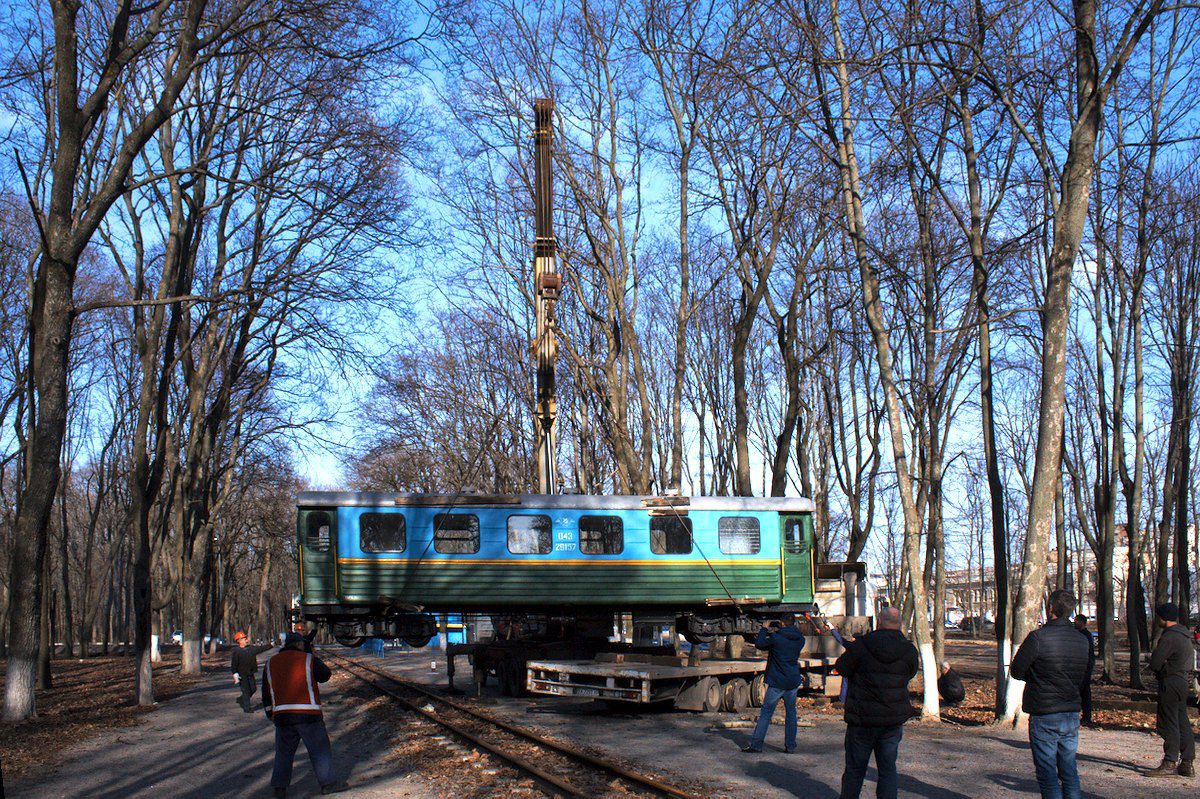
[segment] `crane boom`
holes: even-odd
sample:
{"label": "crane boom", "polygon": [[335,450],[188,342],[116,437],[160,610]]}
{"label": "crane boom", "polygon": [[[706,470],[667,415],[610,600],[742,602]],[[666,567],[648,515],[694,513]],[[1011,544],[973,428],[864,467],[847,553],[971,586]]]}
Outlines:
{"label": "crane boom", "polygon": [[556,404],[555,365],[557,349],[555,326],[555,310],[561,287],[561,276],[557,269],[556,256],[557,247],[553,229],[553,188],[551,170],[554,102],[549,99],[538,99],[534,101],[535,121],[535,219],[534,274],[536,326],[535,353],[536,377],[536,397],[535,418],[539,492],[543,494],[554,494],[557,485],[555,428],[557,411]]}

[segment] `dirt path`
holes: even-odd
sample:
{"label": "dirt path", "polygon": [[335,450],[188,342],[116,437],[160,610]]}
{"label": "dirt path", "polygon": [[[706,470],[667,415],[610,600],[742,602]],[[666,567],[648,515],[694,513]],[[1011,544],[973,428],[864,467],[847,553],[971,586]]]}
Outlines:
{"label": "dirt path", "polygon": [[[87,742],[72,746],[68,758],[47,759],[39,773],[9,786],[11,796],[30,797],[270,797],[269,779],[273,755],[273,728],[261,713],[243,714],[236,704],[236,692],[225,671],[213,671],[175,699],[142,716],[136,726],[103,730]],[[834,799],[842,767],[844,726],[835,710],[804,707],[797,754],[779,752],[782,730],[773,726],[763,755],[741,754],[749,729],[717,729],[712,722],[734,720],[732,714],[614,713],[593,702],[549,698],[501,699],[491,694],[479,701],[518,723],[619,758],[646,770],[689,777],[710,785],[713,797]],[[418,721],[336,671],[323,697],[340,777],[351,785],[347,797],[406,797],[410,799],[468,799],[531,797],[541,795],[490,762],[436,736],[428,723]],[[1028,744],[1022,732],[948,724],[908,725],[901,751],[901,796],[910,799],[1014,799],[1037,794]],[[1079,761],[1086,797],[1112,799],[1153,795],[1158,799],[1195,799],[1200,785],[1179,779],[1150,782],[1140,775],[1161,757],[1160,741],[1151,734],[1131,730],[1083,730]],[[373,662],[425,683],[444,681],[444,659],[430,672],[431,652],[389,655]],[[318,789],[305,753],[299,753],[290,797],[315,795]],[[863,796],[874,794],[872,768]]]}
{"label": "dirt path", "polygon": [[[143,716],[140,725],[106,731],[76,747],[67,758],[45,764],[41,773],[8,786],[11,797],[131,797],[144,796],[186,798],[272,796],[269,781],[273,760],[274,728],[259,709],[249,715],[240,709],[228,672],[214,671],[174,700]],[[381,709],[349,691],[333,688],[325,699],[326,721],[331,735],[339,776],[353,786],[347,797],[409,797],[413,799],[435,799],[437,795],[394,759],[396,726],[371,724],[372,712]],[[301,797],[320,793],[302,745],[297,755],[290,796]]]}
{"label": "dirt path", "polygon": [[[782,727],[773,725],[767,739],[767,751],[760,755],[745,755],[738,750],[748,741],[750,729],[715,729],[713,722],[734,720],[734,714],[648,713],[616,713],[595,702],[546,697],[515,699],[499,698],[490,686],[480,703],[518,723],[607,754],[616,755],[642,769],[664,771],[710,782],[714,797],[729,785],[737,799],[796,797],[806,799],[836,799],[844,760],[843,740],[845,727],[836,708],[802,707],[797,754],[782,753]],[[900,796],[909,799],[1014,799],[1038,795],[1026,732],[984,726],[909,723],[906,727],[900,757]],[[1081,735],[1078,761],[1085,797],[1111,799],[1152,796],[1156,799],[1193,799],[1200,794],[1200,783],[1177,778],[1150,781],[1140,774],[1161,759],[1161,740],[1147,732],[1121,729],[1083,729]],[[392,654],[371,662],[413,680],[438,685],[444,684],[444,658],[430,673],[431,654]],[[874,796],[875,769],[871,767],[862,796]],[[460,679],[466,667],[460,662]]]}

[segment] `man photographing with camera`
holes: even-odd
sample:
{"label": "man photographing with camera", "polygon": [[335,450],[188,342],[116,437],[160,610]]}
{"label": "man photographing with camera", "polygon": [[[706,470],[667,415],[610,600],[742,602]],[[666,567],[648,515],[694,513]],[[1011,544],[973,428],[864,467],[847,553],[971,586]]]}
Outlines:
{"label": "man photographing with camera", "polygon": [[805,642],[794,614],[783,614],[779,620],[766,622],[756,637],[755,648],[768,652],[768,661],[764,678],[767,688],[756,727],[748,745],[741,751],[751,753],[762,752],[766,733],[778,702],[782,699],[785,704],[785,752],[793,753],[796,747],[797,727],[796,698],[802,679],[798,661]]}

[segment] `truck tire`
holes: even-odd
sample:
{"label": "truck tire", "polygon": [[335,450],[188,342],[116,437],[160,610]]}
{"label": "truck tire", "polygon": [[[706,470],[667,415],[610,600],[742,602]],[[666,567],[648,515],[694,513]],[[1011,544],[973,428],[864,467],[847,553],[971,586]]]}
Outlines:
{"label": "truck tire", "polygon": [[753,677],[749,684],[749,704],[753,707],[761,707],[765,698],[766,688],[765,678],[763,674],[759,673]]}
{"label": "truck tire", "polygon": [[735,677],[725,684],[725,709],[733,713],[740,713],[750,706],[750,684],[740,677]]}
{"label": "truck tire", "polygon": [[703,712],[717,712],[721,709],[723,696],[722,692],[722,688],[718,680],[714,677],[706,677],[703,682]]}

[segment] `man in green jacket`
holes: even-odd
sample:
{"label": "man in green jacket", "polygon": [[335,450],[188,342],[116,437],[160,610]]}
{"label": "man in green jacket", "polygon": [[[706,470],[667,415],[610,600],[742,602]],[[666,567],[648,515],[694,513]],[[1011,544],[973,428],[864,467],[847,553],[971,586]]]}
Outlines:
{"label": "man in green jacket", "polygon": [[1176,604],[1167,602],[1156,608],[1156,623],[1164,629],[1150,659],[1150,668],[1158,680],[1156,732],[1164,739],[1164,758],[1158,767],[1146,773],[1147,777],[1163,777],[1177,774],[1186,777],[1194,777],[1195,741],[1187,706],[1189,676],[1195,665],[1195,655],[1190,633],[1185,626],[1179,623],[1179,609]]}

